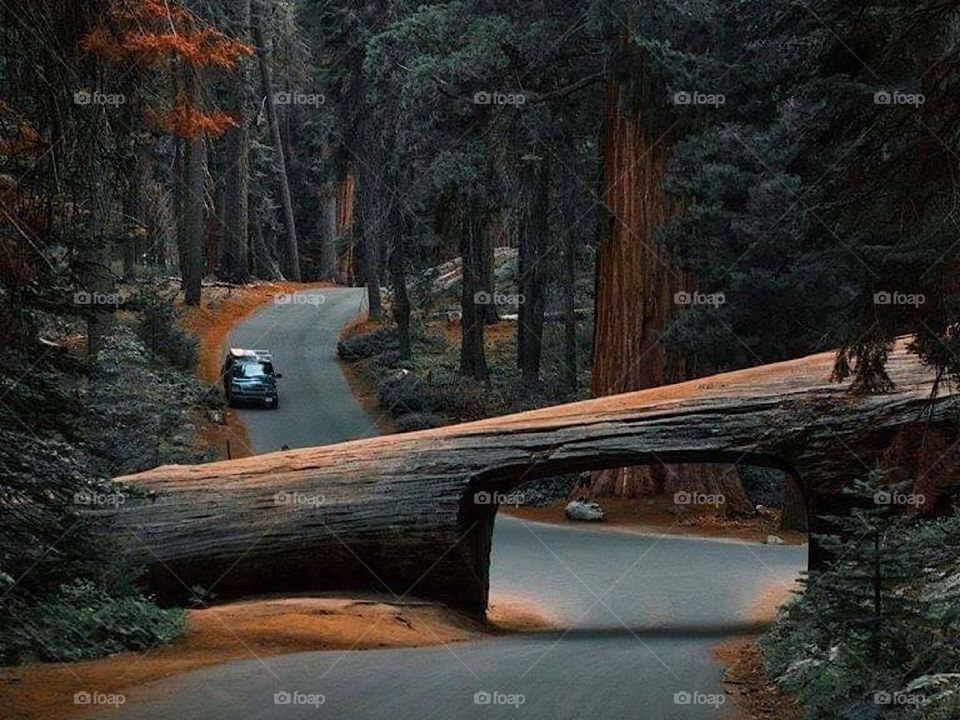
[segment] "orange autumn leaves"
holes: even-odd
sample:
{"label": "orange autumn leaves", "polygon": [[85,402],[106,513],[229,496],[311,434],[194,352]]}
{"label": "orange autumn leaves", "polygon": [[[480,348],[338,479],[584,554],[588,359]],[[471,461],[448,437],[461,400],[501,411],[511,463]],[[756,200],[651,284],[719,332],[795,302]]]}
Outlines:
{"label": "orange autumn leaves", "polygon": [[151,121],[172,135],[187,139],[193,139],[200,136],[216,138],[220,136],[229,129],[237,126],[237,122],[229,115],[221,111],[211,112],[203,112],[191,106],[181,98],[171,110],[162,113],[152,112],[148,115]]}
{"label": "orange autumn leaves", "polygon": [[[131,61],[140,64],[174,71],[175,77],[209,68],[233,71],[240,59],[253,55],[253,48],[229,37],[215,28],[204,23],[193,13],[181,5],[161,0],[115,0],[102,23],[83,38],[81,45],[84,50],[112,62]],[[194,139],[200,136],[218,137],[236,124],[233,118],[221,111],[207,112],[187,99],[187,95],[181,88],[171,109],[148,111],[148,119],[166,132],[181,138]]]}

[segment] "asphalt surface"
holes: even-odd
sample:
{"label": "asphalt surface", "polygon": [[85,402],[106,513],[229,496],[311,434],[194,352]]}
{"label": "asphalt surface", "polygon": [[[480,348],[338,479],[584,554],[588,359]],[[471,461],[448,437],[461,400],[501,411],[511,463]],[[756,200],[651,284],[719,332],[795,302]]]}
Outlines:
{"label": "asphalt surface", "polygon": [[362,311],[366,292],[360,288],[325,288],[283,297],[290,302],[269,304],[235,328],[227,340],[230,346],[273,351],[275,371],[284,375],[278,382],[279,406],[276,411],[259,408],[239,408],[238,412],[247,430],[255,455],[279,450],[285,445],[292,448],[329,444],[377,435],[374,419],[354,399],[336,358],[336,347],[341,330]]}
{"label": "asphalt surface", "polygon": [[[725,640],[757,629],[750,610],[764,589],[790,583],[805,565],[805,548],[757,545],[740,542],[646,536],[610,530],[526,523],[500,515],[495,530],[491,571],[491,593],[527,600],[557,619],[558,631],[541,634],[519,634],[426,649],[349,652],[317,652],[235,662],[182,675],[128,691],[127,705],[102,717],[173,720],[263,719],[292,720],[311,718],[416,720],[505,718],[670,720],[732,717],[734,708],[722,695],[722,667],[711,657],[711,649]],[[362,290],[324,290],[324,304],[271,306],[243,324],[233,336],[237,343],[273,349],[278,370],[284,373],[279,410],[245,410],[243,416],[257,452],[330,442],[374,434],[372,418],[354,401],[334,359],[335,337],[361,306]]]}

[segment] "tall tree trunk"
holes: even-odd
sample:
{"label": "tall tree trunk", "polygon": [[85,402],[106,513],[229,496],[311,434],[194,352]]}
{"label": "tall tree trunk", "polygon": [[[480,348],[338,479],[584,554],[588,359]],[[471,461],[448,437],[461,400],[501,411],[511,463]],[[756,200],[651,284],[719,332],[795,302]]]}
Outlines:
{"label": "tall tree trunk", "polygon": [[356,250],[360,263],[362,276],[367,289],[368,303],[368,317],[373,320],[379,320],[382,315],[382,302],[380,288],[379,263],[375,233],[375,226],[377,221],[371,211],[373,198],[369,196],[364,188],[369,188],[370,184],[361,182],[361,211],[355,223],[355,228],[357,241]]}
{"label": "tall tree trunk", "polygon": [[485,222],[480,252],[480,286],[487,295],[490,301],[480,307],[484,323],[490,325],[499,323],[499,312],[495,300],[496,291],[495,272],[495,258],[494,247],[495,239],[490,227]]}
{"label": "tall tree trunk", "polygon": [[148,150],[144,144],[137,142],[134,149],[134,168],[129,178],[127,191],[124,197],[124,225],[129,229],[124,240],[123,263],[124,277],[131,281],[134,277],[137,264],[140,262],[146,240],[147,214],[148,199],[146,195],[146,188],[150,180]]}
{"label": "tall tree trunk", "polygon": [[[177,234],[180,252],[182,286],[186,305],[196,305],[200,304],[203,266],[203,210],[204,204],[203,181],[203,138],[199,134],[196,138],[182,140],[182,154],[179,164],[180,175],[177,190],[179,194],[177,225]],[[195,106],[199,97],[199,79],[195,72],[190,72],[186,83],[188,104]]]}
{"label": "tall tree trunk", "polygon": [[[250,75],[248,63],[242,58],[236,70],[230,77],[233,105],[232,114],[238,125],[225,135],[223,144],[226,149],[226,194],[223,230],[224,249],[221,268],[221,277],[232,282],[244,283],[248,278],[249,232],[250,123],[250,109],[251,101],[249,89]],[[238,0],[235,37],[245,43],[250,36],[251,14],[251,0]]]}
{"label": "tall tree trunk", "polygon": [[522,298],[518,310],[517,340],[518,365],[524,385],[530,387],[538,385],[542,355],[545,299],[544,295],[545,263],[545,239],[549,232],[549,165],[546,159],[531,156],[524,159],[521,181],[521,217],[519,237],[518,272],[518,289]]}
{"label": "tall tree trunk", "polygon": [[183,175],[182,182],[184,190],[183,214],[180,220],[180,228],[178,236],[183,244],[183,256],[185,264],[182,270],[183,287],[186,305],[196,305],[200,304],[203,267],[203,139],[199,137],[184,141]]}
{"label": "tall tree trunk", "polygon": [[475,201],[467,200],[464,205],[460,239],[460,248],[462,260],[462,295],[461,300],[462,314],[461,327],[462,331],[461,346],[461,374],[483,381],[488,380],[488,369],[485,356],[484,339],[485,314],[483,311],[484,305],[478,303],[478,293],[489,292],[483,283],[483,258],[485,238],[485,224],[478,208],[474,205]]}
{"label": "tall tree trunk", "polygon": [[264,232],[262,222],[257,221],[253,222],[253,240],[251,244],[252,256],[252,263],[256,277],[279,282],[285,280],[280,265],[275,256],[276,248],[267,242]]}
{"label": "tall tree trunk", "polygon": [[660,187],[667,161],[665,142],[647,134],[643,118],[626,118],[620,112],[618,86],[610,84],[604,103],[604,135],[602,147],[603,199],[610,213],[608,238],[601,245],[597,261],[597,283],[595,301],[595,327],[592,389],[594,396],[610,395],[656,386],[675,379],[666,376],[667,358],[662,340],[669,315],[674,288],[678,288],[679,274],[667,264],[657,240],[657,234],[674,211]]}
{"label": "tall tree trunk", "polygon": [[563,349],[564,365],[562,375],[563,384],[569,391],[576,391],[578,384],[578,379],[576,293],[577,237],[574,232],[566,232],[563,243],[562,256],[562,276],[561,289],[564,342]]}
{"label": "tall tree trunk", "polygon": [[320,251],[320,279],[332,282],[337,280],[337,267],[338,263],[337,252],[338,230],[337,183],[328,183],[322,191],[320,200],[321,208],[321,213],[319,233]]}
{"label": "tall tree trunk", "polygon": [[[352,237],[354,226],[354,214],[356,195],[356,179],[353,169],[348,167],[345,177],[337,183],[336,204],[336,234],[337,238]],[[337,271],[337,280],[343,284],[352,285],[356,282],[357,264],[355,253],[355,243],[351,242],[338,260]]]}
{"label": "tall tree trunk", "polygon": [[[592,393],[596,397],[633,391],[677,381],[662,341],[671,312],[672,297],[682,278],[668,263],[656,237],[676,208],[659,186],[665,173],[670,145],[657,118],[658,101],[649,87],[649,74],[643,53],[625,39],[627,71],[623,81],[628,86],[622,90],[617,81],[608,82],[602,110],[602,198],[608,211],[608,227],[597,258],[592,383]],[[592,494],[640,495],[662,492],[669,471],[664,467],[606,470],[594,475]],[[631,99],[622,107],[621,98]]]}
{"label": "tall tree trunk", "polygon": [[262,0],[258,0],[258,10],[257,17],[253,24],[254,41],[258,49],[258,57],[267,112],[276,157],[277,169],[286,232],[285,255],[288,279],[297,282],[301,280],[298,243],[292,199],[286,165],[285,155],[275,99],[271,67],[271,49],[264,39],[264,31],[265,13]]}
{"label": "tall tree trunk", "polygon": [[205,276],[218,273],[223,252],[223,219],[226,199],[224,183],[222,179],[225,172],[223,146],[210,139],[203,144],[204,152],[205,180],[208,176],[212,181],[209,185],[208,204],[212,206],[212,210],[204,214],[204,258],[203,263]]}
{"label": "tall tree trunk", "polygon": [[103,293],[109,290],[112,285],[110,275],[110,254],[105,230],[109,201],[104,181],[106,175],[99,149],[101,145],[98,136],[100,124],[94,122],[89,136],[85,138],[87,150],[86,154],[89,183],[87,200],[88,210],[86,237],[80,240],[80,252],[82,259],[82,287],[88,299],[87,330],[87,354],[94,359],[102,347],[104,337],[108,330],[111,319],[111,315],[106,306],[100,302]]}
{"label": "tall tree trunk", "polygon": [[[155,160],[148,151],[146,155],[147,161],[144,176],[147,180],[145,199],[147,203],[147,209],[145,215],[145,226],[147,230],[147,242],[146,257],[148,264],[158,267],[165,267],[167,263],[167,245],[171,227],[170,216],[170,194],[165,186],[155,180],[154,175]],[[176,158],[179,154],[178,144],[175,144],[173,177],[177,177],[177,162]]]}
{"label": "tall tree trunk", "polygon": [[363,280],[367,288],[369,312],[370,319],[379,319],[382,313],[381,284],[381,243],[384,207],[383,202],[386,192],[381,173],[386,161],[379,141],[372,130],[369,119],[362,117],[354,134],[359,145],[363,150],[363,160],[359,167],[358,198],[358,214],[355,225],[358,244],[356,248]]}
{"label": "tall tree trunk", "polygon": [[410,320],[411,306],[406,284],[406,275],[407,229],[398,200],[391,203],[389,232],[392,239],[389,262],[393,295],[392,309],[399,336],[399,351],[401,359],[409,359],[411,355]]}

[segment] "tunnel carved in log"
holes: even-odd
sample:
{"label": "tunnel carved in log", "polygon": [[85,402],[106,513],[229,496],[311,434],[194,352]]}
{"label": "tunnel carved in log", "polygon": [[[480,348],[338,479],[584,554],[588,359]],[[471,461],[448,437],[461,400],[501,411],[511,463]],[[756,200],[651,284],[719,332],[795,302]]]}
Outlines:
{"label": "tunnel carved in log", "polygon": [[830,380],[833,352],[672,385],[441,428],[195,466],[169,466],[118,479],[151,491],[148,498],[131,500],[110,512],[132,562],[148,565],[151,589],[165,602],[181,602],[199,587],[219,598],[292,591],[369,590],[440,601],[475,614],[483,614],[488,598],[490,548],[496,506],[474,502],[475,492],[507,492],[521,482],[562,473],[653,463],[739,462],[783,468],[797,478],[807,503],[812,532],[818,531],[818,515],[839,498],[840,485],[880,462],[897,434],[920,423],[955,436],[960,398],[949,389],[930,399],[934,376],[899,342],[887,369],[897,388],[886,395],[857,396]]}

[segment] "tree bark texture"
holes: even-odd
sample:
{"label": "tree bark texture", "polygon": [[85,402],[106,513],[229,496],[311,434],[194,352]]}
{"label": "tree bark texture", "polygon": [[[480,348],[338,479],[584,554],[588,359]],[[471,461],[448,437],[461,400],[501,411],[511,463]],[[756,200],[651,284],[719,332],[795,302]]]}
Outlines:
{"label": "tree bark texture", "polygon": [[460,247],[463,271],[461,305],[461,374],[482,381],[488,380],[488,367],[486,362],[484,340],[484,327],[486,323],[485,307],[493,301],[484,282],[484,264],[485,224],[480,210],[468,199],[464,205],[460,238]]}
{"label": "tree bark texture", "polygon": [[519,233],[518,272],[518,290],[523,299],[518,305],[517,344],[518,366],[521,372],[522,382],[530,388],[539,385],[542,353],[545,305],[545,280],[548,268],[547,263],[548,250],[546,241],[550,234],[549,213],[549,197],[550,185],[549,162],[544,158],[525,158],[521,181],[522,188],[521,217]]}
{"label": "tree bark texture", "polygon": [[[179,164],[180,176],[176,187],[180,198],[178,203],[177,236],[180,249],[181,272],[184,300],[187,305],[199,305],[201,298],[201,289],[203,270],[204,238],[204,138],[198,134],[195,138],[182,139],[182,154]],[[200,94],[199,79],[195,71],[190,70],[186,82],[188,103],[193,107],[198,103]]]}
{"label": "tree bark texture", "polygon": [[[221,276],[230,282],[243,283],[248,280],[249,234],[250,127],[251,104],[249,61],[241,59],[235,73],[231,74],[229,81],[233,104],[232,114],[238,126],[229,130],[224,137],[223,144],[226,149],[226,164],[225,173],[226,195],[223,222],[224,251],[222,258]],[[236,28],[235,37],[242,42],[248,42],[251,34],[251,0],[238,0],[235,20]]]}
{"label": "tree bark texture", "polygon": [[[677,204],[660,189],[673,143],[668,130],[663,130],[655,119],[644,116],[656,114],[657,101],[650,98],[642,55],[630,58],[636,72],[621,82],[608,82],[603,108],[602,165],[602,196],[608,212],[607,231],[597,257],[592,392],[597,397],[643,389],[678,381],[687,377],[683,359],[667,354],[664,341],[676,312],[675,293],[686,290],[687,279],[670,263],[657,235],[677,210]],[[622,468],[595,473],[589,494],[633,497],[664,493],[687,482],[689,489],[733,483],[728,468],[680,468],[655,465],[648,468]],[[738,508],[730,504],[726,508],[746,513],[746,504]]]}
{"label": "tree bark texture", "polygon": [[268,118],[275,152],[276,170],[279,186],[285,226],[285,235],[284,256],[286,267],[286,276],[291,281],[300,282],[301,278],[297,232],[284,148],[276,105],[271,65],[272,51],[264,38],[263,25],[265,21],[262,0],[258,0],[258,15],[253,25],[253,34],[256,45]]}
{"label": "tree bark texture", "polygon": [[391,202],[389,232],[392,240],[389,263],[393,295],[392,302],[393,315],[398,331],[400,357],[408,360],[411,356],[411,339],[410,328],[411,306],[406,281],[407,228],[399,202]]}
{"label": "tree bark texture", "polygon": [[[754,465],[776,467],[795,474],[810,511],[811,532],[823,532],[821,516],[844,506],[843,486],[882,459],[900,432],[920,425],[956,436],[960,397],[951,389],[930,400],[933,377],[900,342],[888,365],[897,390],[884,395],[858,396],[830,380],[835,354],[827,353],[683,383],[464,424],[196,466],[170,466],[119,479],[152,492],[148,497],[129,497],[121,507],[90,510],[111,518],[133,562],[148,565],[151,589],[167,602],[182,602],[198,585],[222,598],[276,592],[358,589],[388,591],[441,601],[478,614],[486,609],[495,507],[483,493],[506,492],[526,481],[566,473],[637,464],[727,462],[742,457]],[[813,563],[823,558],[818,545],[810,543]]]}

